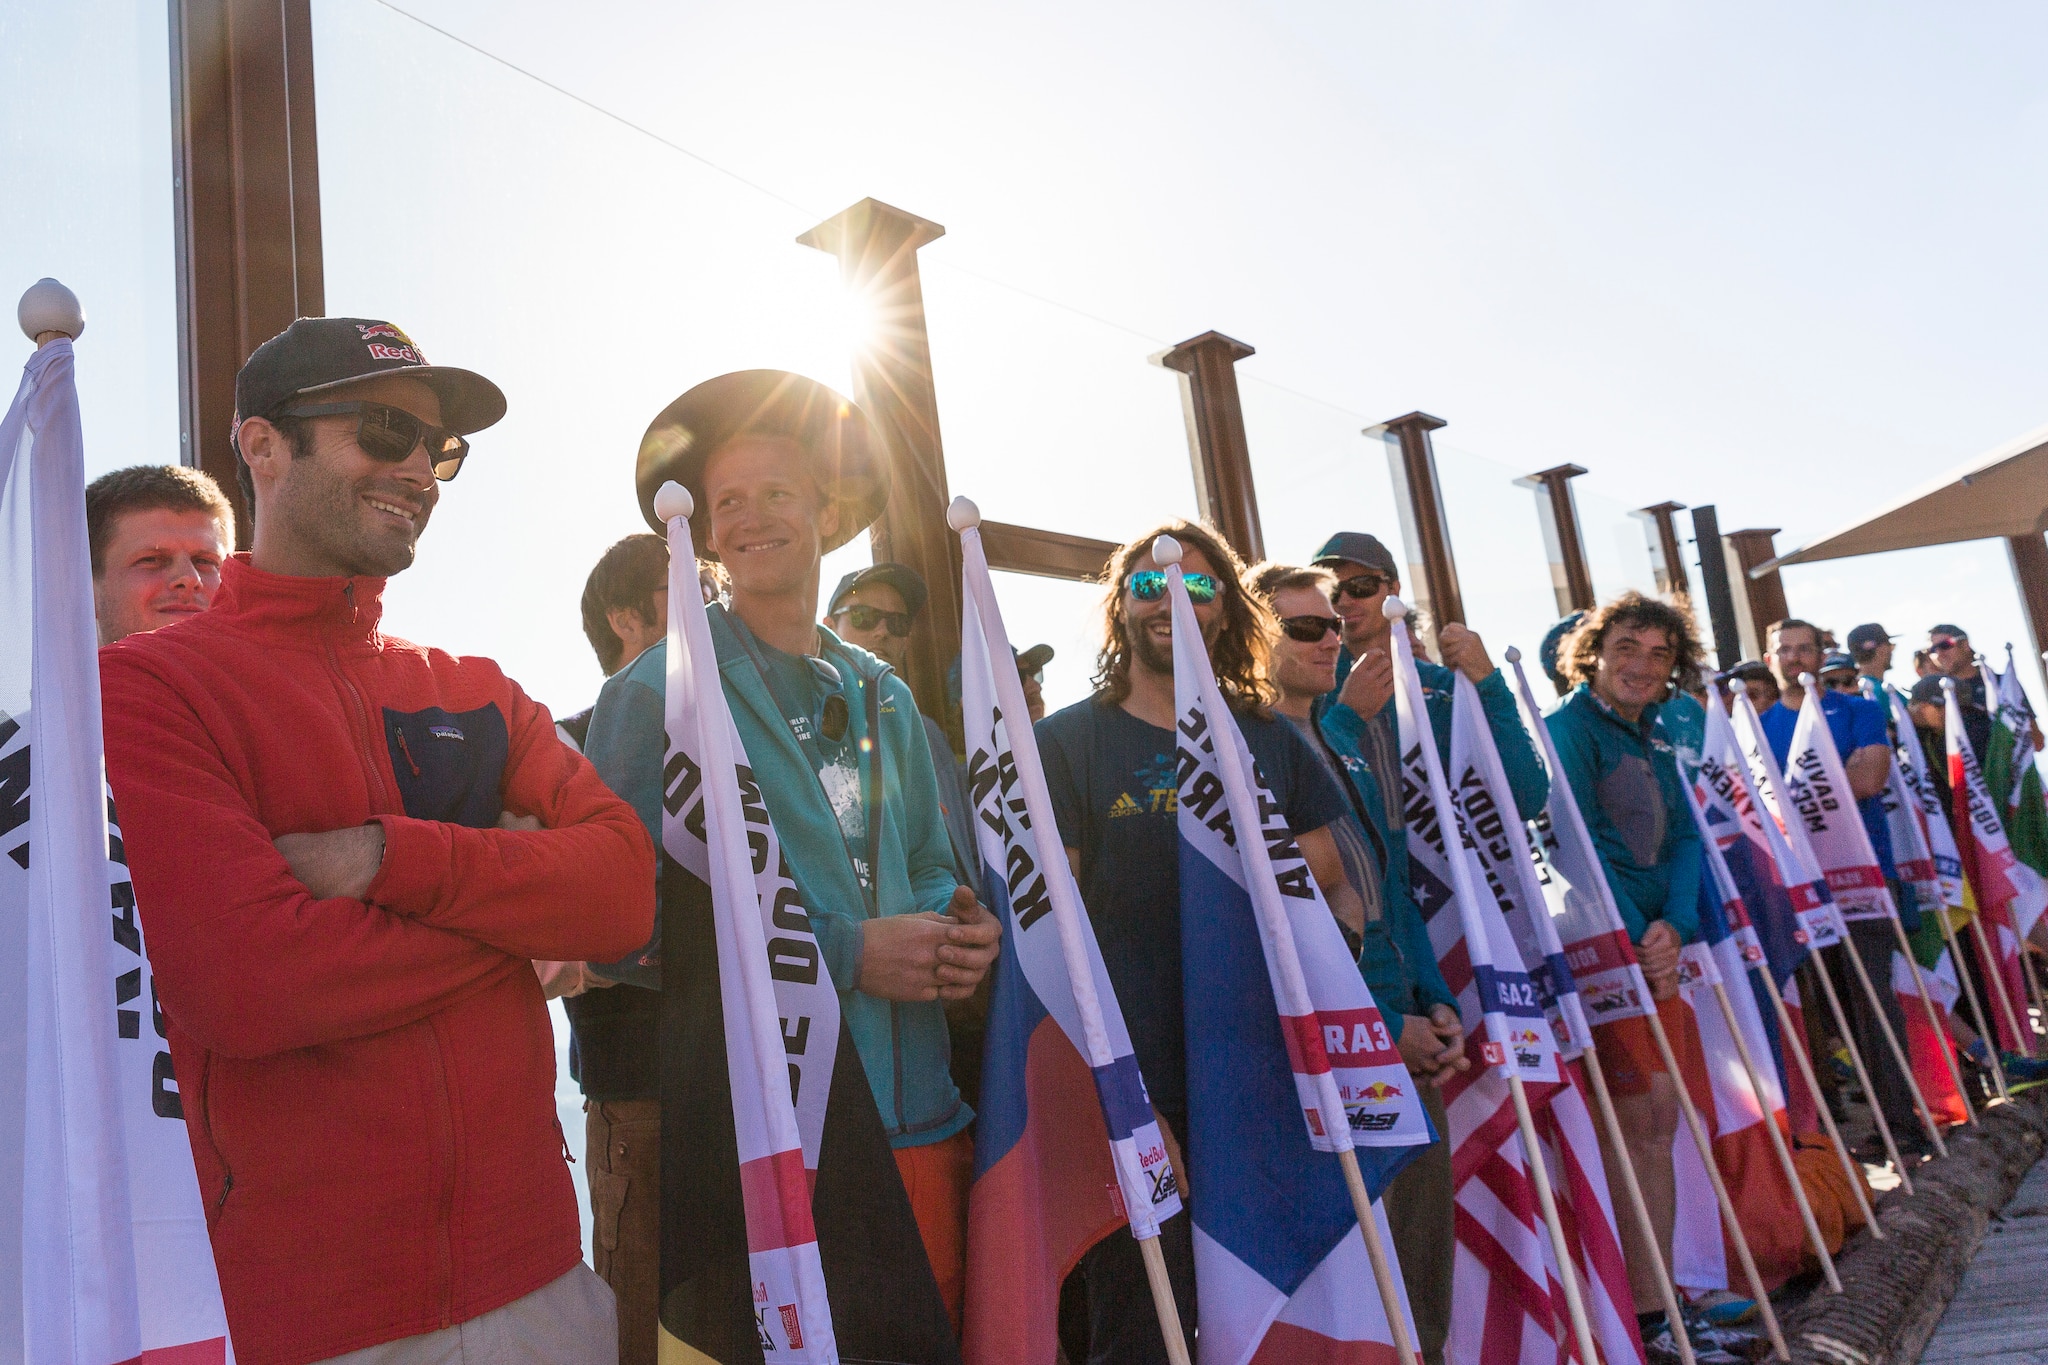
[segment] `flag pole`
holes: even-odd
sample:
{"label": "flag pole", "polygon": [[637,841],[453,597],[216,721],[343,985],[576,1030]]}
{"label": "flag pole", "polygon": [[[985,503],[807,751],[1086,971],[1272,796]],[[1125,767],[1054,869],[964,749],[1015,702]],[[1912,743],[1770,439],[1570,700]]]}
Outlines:
{"label": "flag pole", "polygon": [[[1873,1098],[1870,1107],[1873,1122],[1895,1171],[1899,1174],[1902,1190],[1911,1197],[1914,1187],[1882,1108],[1874,1102],[1876,1090],[1826,966],[1817,949],[1809,956],[1858,1081],[1867,1097]],[[1772,785],[1773,806],[1780,809],[1791,809],[1790,802],[1778,789],[1783,783],[1774,757],[1763,738],[1756,714],[1744,690],[1736,689],[1730,693],[1731,703],[1744,717],[1768,782]],[[1750,798],[1760,820],[1774,828],[1778,827],[1770,810],[1756,804],[1756,792],[1750,791]],[[1812,867],[1802,865],[1793,873],[1803,880],[1823,880]],[[1794,862],[1801,859],[1792,852],[1788,833],[1779,834]],[[1813,1094],[1824,1110],[1824,1101],[1817,1087]],[[1842,927],[1842,941],[1847,941],[1847,927],[1836,915]],[[1806,864],[1811,862],[1810,851],[1805,857]],[[1791,868],[1781,868],[1781,872],[1793,872]]]}
{"label": "flag pole", "polygon": [[1667,1072],[1672,1078],[1678,1102],[1717,1199],[1726,1232],[1735,1247],[1748,1284],[1777,1358],[1788,1363],[1791,1357],[1772,1306],[1713,1153],[1711,1139],[1686,1084],[1658,1012],[1654,1008],[1645,1017]]}
{"label": "flag pole", "polygon": [[1190,1365],[1190,1357],[1177,1312],[1176,1303],[1158,1237],[1137,1239],[1143,1258],[1149,1285],[1162,1332],[1170,1365]]}
{"label": "flag pole", "polygon": [[1518,1074],[1510,1072],[1507,1078],[1517,1118],[1518,1129],[1542,1216],[1546,1224],[1567,1302],[1567,1307],[1584,1365],[1595,1365],[1601,1358],[1597,1353],[1568,1241],[1565,1236],[1537,1136],[1523,1081]]}
{"label": "flag pole", "polygon": [[[1047,897],[1082,1028],[1091,1069],[1107,1068],[1114,1060],[1084,936],[1085,913],[1063,868],[1054,868],[1046,878]],[[968,598],[974,599],[986,644],[1002,659],[1012,656],[1005,622],[993,593],[979,530],[982,518],[977,504],[964,497],[956,497],[948,507],[947,522],[961,540],[963,560],[963,615]],[[1155,1222],[1149,1235],[1139,1235],[1140,1220],[1127,1209],[1126,1221],[1139,1245],[1170,1365],[1190,1365],[1190,1359]],[[1044,830],[1054,828],[1041,762],[1034,741],[1021,745],[1010,745],[1019,773],[1025,807],[1033,825]],[[1012,669],[991,669],[999,709],[1006,718],[1029,716],[1021,681]],[[1123,1167],[1111,1142],[1111,1159],[1122,1185]]]}
{"label": "flag pole", "polygon": [[[1626,1196],[1643,1245],[1648,1247],[1655,1270],[1660,1297],[1683,1365],[1695,1365],[1695,1358],[1665,1254],[1633,1166],[1590,1030],[1580,1058],[1594,1094],[1595,1107],[1619,1166]],[[1561,777],[1555,746],[1542,719],[1521,663],[1521,651],[1511,644],[1503,656],[1516,675],[1517,689],[1532,729],[1536,730],[1553,784]]]}
{"label": "flag pole", "polygon": [[1651,1253],[1663,1306],[1683,1365],[1695,1365],[1694,1355],[1665,1256],[1637,1176],[1630,1159],[1595,1046],[1588,1045],[1581,1055],[1603,1125],[1606,1129],[1620,1168],[1624,1187],[1640,1235]]}
{"label": "flag pole", "polygon": [[1995,1026],[1978,995],[1972,975],[1962,955],[1961,942],[1948,918],[1948,906],[1937,907],[1934,913],[1940,924],[1950,957],[1962,989],[1971,1006],[1973,1015],[1981,1025],[1988,1025],[1983,1034],[1997,1092],[2000,1098],[2009,1101],[2011,1097],[1996,1044]]}
{"label": "flag pole", "polygon": [[1717,980],[1711,984],[1718,1006],[1744,1068],[1752,1092],[1756,1099],[1775,1154],[1788,1182],[1805,1230],[1821,1266],[1824,1278],[1831,1291],[1840,1294],[1842,1287],[1831,1255],[1818,1228],[1808,1197],[1800,1181],[1788,1146],[1772,1115],[1772,1109],[1753,1055],[1744,1036],[1724,983]]}
{"label": "flag pole", "polygon": [[[1989,938],[1983,927],[1984,908],[1981,904],[1971,919],[1971,929],[1978,948],[1979,961],[2008,1025],[2018,1041],[2025,1056],[2032,1056],[2026,1049],[2027,1039],[2020,1029],[2015,1013],[2015,1009],[2005,982],[1999,960],[1993,953]],[[1995,1044],[1995,1037],[1990,1041]]]}
{"label": "flag pole", "polygon": [[[1376,1284],[1400,1359],[1420,1365],[1421,1358],[1408,1329],[1407,1307],[1396,1289],[1385,1246],[1379,1232],[1378,1221],[1353,1148],[1345,1146],[1338,1154],[1373,1271]],[[1447,1133],[1438,1140],[1448,1141]]]}
{"label": "flag pole", "polygon": [[1864,1191],[1864,1178],[1850,1154],[1820,1088],[1803,1032],[1797,1029],[1775,980],[1771,975],[1767,963],[1758,963],[1754,969],[1765,984],[1778,1018],[1783,1049],[1793,1055],[1853,1193],[1859,1210],[1875,1240],[1885,1240],[1887,1235],[1878,1223]]}

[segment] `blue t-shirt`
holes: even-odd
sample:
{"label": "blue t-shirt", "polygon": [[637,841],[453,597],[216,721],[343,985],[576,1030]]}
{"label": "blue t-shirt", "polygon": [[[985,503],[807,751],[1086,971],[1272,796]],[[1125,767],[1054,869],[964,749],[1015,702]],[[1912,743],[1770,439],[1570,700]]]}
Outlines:
{"label": "blue t-shirt", "polygon": [[[1178,865],[1176,748],[1174,732],[1140,720],[1121,708],[1089,699],[1051,714],[1035,727],[1054,812],[1064,846],[1080,851],[1079,885],[1149,1093],[1155,1104],[1177,1124],[1184,1120],[1187,1100]],[[1300,735],[1282,719],[1237,717],[1261,776],[1296,834],[1324,828],[1349,813],[1348,801]]]}
{"label": "blue t-shirt", "polygon": [[[1887,709],[1875,701],[1821,688],[1820,701],[1839,755],[1845,761],[1858,749],[1876,745],[1890,749]],[[1898,880],[1882,795],[1874,795],[1859,802],[1858,809],[1883,875],[1890,881]],[[1759,717],[1766,738],[1781,768],[1786,763],[1799,712],[1779,702]]]}

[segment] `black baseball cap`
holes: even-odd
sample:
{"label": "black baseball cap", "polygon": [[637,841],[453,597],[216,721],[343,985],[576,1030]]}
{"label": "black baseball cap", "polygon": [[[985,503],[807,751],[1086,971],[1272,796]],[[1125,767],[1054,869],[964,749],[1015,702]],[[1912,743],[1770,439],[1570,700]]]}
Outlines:
{"label": "black baseball cap", "polygon": [[1929,704],[1937,706],[1945,706],[1945,694],[1942,687],[1944,679],[1939,675],[1931,675],[1919,679],[1909,693],[1909,702],[1916,704]]}
{"label": "black baseball cap", "polygon": [[791,372],[762,369],[728,373],[694,386],[657,415],[644,434],[637,459],[635,487],[645,519],[658,534],[666,529],[654,512],[653,496],[665,481],[676,480],[691,492],[697,509],[692,521],[699,554],[713,559],[703,544],[709,517],[703,494],[703,470],[710,456],[732,439],[745,435],[778,436],[793,440],[815,464],[821,487],[840,507],[839,529],[820,546],[826,552],[845,544],[879,516],[888,498],[890,469],[860,408],[824,384]]}
{"label": "black baseball cap", "polygon": [[1311,562],[1315,567],[1328,567],[1335,563],[1348,562],[1360,564],[1398,580],[1400,571],[1394,556],[1379,539],[1367,533],[1339,532],[1330,537],[1320,548]]}
{"label": "black baseball cap", "polygon": [[1847,634],[1846,649],[1857,658],[1869,657],[1880,645],[1891,642],[1894,638],[1879,623],[1865,623],[1855,627]]}
{"label": "black baseball cap", "polygon": [[393,374],[420,381],[436,394],[441,404],[441,423],[464,436],[494,425],[504,417],[508,404],[498,385],[470,370],[430,364],[410,337],[394,324],[374,319],[321,317],[297,319],[283,332],[260,345],[243,364],[236,378],[235,428],[247,417],[275,417],[299,401],[369,378]]}
{"label": "black baseball cap", "polygon": [[1055,649],[1049,644],[1041,643],[1032,646],[1015,655],[1020,674],[1026,677],[1034,676],[1042,671],[1055,655]]}
{"label": "black baseball cap", "polygon": [[1967,632],[1957,625],[1951,624],[1938,624],[1929,628],[1928,635],[1931,640],[1937,637],[1951,637],[1968,638]]}
{"label": "black baseball cap", "polygon": [[1723,679],[1745,682],[1752,679],[1766,680],[1775,683],[1776,679],[1768,666],[1760,660],[1745,660],[1738,663],[1721,675]]}
{"label": "black baseball cap", "polygon": [[1827,653],[1823,658],[1818,673],[1823,676],[1828,673],[1855,669],[1855,660],[1846,652],[1835,651]]}
{"label": "black baseball cap", "polygon": [[828,599],[827,617],[837,614],[844,599],[860,587],[875,584],[891,585],[900,593],[910,616],[915,617],[921,613],[928,599],[928,587],[920,575],[908,566],[893,562],[880,562],[844,575]]}

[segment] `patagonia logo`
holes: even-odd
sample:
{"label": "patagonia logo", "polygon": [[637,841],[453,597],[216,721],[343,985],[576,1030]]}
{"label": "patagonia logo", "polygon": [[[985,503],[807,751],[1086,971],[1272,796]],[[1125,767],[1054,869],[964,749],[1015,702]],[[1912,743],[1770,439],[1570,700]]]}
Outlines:
{"label": "patagonia logo", "polygon": [[429,734],[436,739],[461,741],[465,739],[463,731],[457,727],[450,725],[434,725],[429,727]]}

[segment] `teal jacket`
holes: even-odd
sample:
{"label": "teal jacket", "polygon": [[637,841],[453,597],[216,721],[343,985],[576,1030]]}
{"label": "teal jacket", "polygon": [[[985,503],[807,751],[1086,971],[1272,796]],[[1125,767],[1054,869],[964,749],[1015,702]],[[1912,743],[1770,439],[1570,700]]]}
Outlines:
{"label": "teal jacket", "polygon": [[1457,1000],[1442,976],[1422,916],[1412,897],[1406,839],[1392,837],[1379,780],[1361,750],[1362,720],[1349,706],[1335,704],[1322,707],[1316,728],[1347,777],[1354,797],[1354,808],[1366,826],[1368,837],[1382,853],[1381,918],[1366,924],[1358,967],[1383,1015],[1425,1015],[1431,1006],[1442,1004],[1457,1009]]}
{"label": "teal jacket", "polygon": [[1594,841],[1630,937],[1639,942],[1652,920],[1666,919],[1687,943],[1699,937],[1698,902],[1704,856],[1685,796],[1675,751],[1658,722],[1659,706],[1648,705],[1637,723],[1629,724],[1580,683],[1545,718],[1563,770]]}
{"label": "teal jacket", "polygon": [[[910,1147],[938,1142],[964,1129],[974,1117],[951,1078],[949,1031],[941,1002],[891,1002],[856,991],[867,905],[836,816],[809,762],[737,633],[746,628],[718,605],[707,611],[727,702],[815,931],[892,1147]],[[841,672],[848,704],[850,738],[856,751],[878,754],[878,763],[861,763],[862,794],[869,820],[881,821],[875,868],[877,914],[887,916],[945,909],[958,883],[923,723],[908,686],[880,660],[820,627],[823,656]],[[604,685],[593,714],[585,752],[614,792],[630,802],[659,841],[666,643],[652,647]],[[879,724],[879,735],[868,730],[871,701]]]}
{"label": "teal jacket", "polygon": [[[1535,819],[1547,802],[1549,779],[1521,718],[1514,696],[1499,668],[1475,685],[1519,813],[1526,819]],[[1415,662],[1441,763],[1448,767],[1454,690],[1454,671],[1418,656]],[[1339,653],[1335,688],[1316,703],[1318,719],[1335,706],[1354,660],[1347,647]]]}

